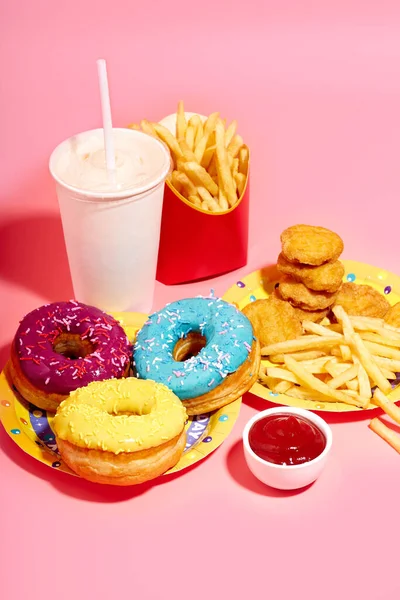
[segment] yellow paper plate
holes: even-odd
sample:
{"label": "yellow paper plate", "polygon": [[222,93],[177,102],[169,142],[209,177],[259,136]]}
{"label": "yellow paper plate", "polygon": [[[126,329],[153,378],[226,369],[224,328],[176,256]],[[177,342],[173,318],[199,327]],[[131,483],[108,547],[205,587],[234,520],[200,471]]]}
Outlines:
{"label": "yellow paper plate", "polygon": [[[52,421],[52,414],[27,403],[11,384],[7,365],[0,375],[0,419],[7,433],[11,438],[23,451],[45,464],[69,474],[76,475],[60,460],[54,434],[51,427]],[[241,403],[241,398],[223,408],[214,412],[189,418],[186,425],[187,441],[184,452],[179,462],[165,474],[174,473],[190,466],[203,459],[218,447],[229,435],[239,415]],[[121,322],[130,340],[134,340],[136,333],[144,323],[147,317],[138,313],[114,313],[114,317]]]}
{"label": "yellow paper plate", "polygon": [[[274,289],[279,276],[276,265],[271,265],[260,270],[255,271],[234,284],[224,295],[223,299],[229,302],[234,303],[241,309],[254,300],[267,298]],[[343,260],[342,262],[345,268],[345,274],[343,280],[360,284],[367,284],[384,294],[391,305],[400,301],[400,277],[384,270],[366,264],[353,261]],[[299,399],[273,392],[267,387],[258,382],[251,388],[250,392],[273,403],[313,410],[333,412],[350,412],[364,410],[353,406],[338,402],[318,403],[312,400]],[[389,397],[396,402],[400,400],[400,387],[398,379]],[[376,409],[375,405],[370,404],[367,410]],[[272,365],[267,361],[261,361],[265,365]]]}

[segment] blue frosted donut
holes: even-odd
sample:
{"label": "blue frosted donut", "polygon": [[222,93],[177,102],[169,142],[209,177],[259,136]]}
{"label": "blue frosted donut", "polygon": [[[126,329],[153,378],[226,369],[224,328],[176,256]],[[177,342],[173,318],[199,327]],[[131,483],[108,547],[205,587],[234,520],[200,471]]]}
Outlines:
{"label": "blue frosted donut", "polygon": [[[249,356],[253,341],[253,332],[251,324],[247,317],[232,305],[220,299],[196,297],[177,301],[169,304],[160,311],[152,314],[138,334],[134,348],[134,361],[138,377],[152,379],[168,386],[182,400],[194,398],[206,394],[221,384],[228,374],[235,373]],[[205,345],[198,354],[183,361],[174,361],[174,350],[179,340],[186,337],[191,333],[201,334],[205,339]]]}

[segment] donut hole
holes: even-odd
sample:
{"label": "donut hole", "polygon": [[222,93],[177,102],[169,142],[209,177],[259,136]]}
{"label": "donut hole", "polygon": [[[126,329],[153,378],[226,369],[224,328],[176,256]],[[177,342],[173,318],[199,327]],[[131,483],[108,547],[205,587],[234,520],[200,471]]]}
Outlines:
{"label": "donut hole", "polygon": [[95,350],[94,345],[88,340],[82,340],[79,334],[67,334],[63,333],[55,339],[53,346],[53,350],[57,353],[72,360],[83,358]]}
{"label": "donut hole", "polygon": [[193,357],[198,355],[202,348],[206,346],[207,341],[205,337],[198,332],[190,332],[185,338],[181,338],[176,344],[173,351],[173,357],[175,361],[182,362],[187,360]]}

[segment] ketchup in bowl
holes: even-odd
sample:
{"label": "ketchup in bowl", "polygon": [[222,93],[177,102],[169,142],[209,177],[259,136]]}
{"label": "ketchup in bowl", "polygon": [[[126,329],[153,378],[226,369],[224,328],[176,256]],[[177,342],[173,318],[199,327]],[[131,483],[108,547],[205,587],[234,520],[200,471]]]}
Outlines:
{"label": "ketchup in bowl", "polygon": [[318,457],[323,451],[326,445],[326,438],[319,428],[306,418],[295,415],[274,413],[258,420],[252,425],[248,436],[249,444],[254,453],[262,459],[274,464],[291,466],[306,463]]}

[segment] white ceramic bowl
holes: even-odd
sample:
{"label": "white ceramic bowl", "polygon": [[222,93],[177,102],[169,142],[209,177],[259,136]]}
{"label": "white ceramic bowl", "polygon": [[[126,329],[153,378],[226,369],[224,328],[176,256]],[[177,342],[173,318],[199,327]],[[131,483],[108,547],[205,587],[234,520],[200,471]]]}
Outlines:
{"label": "white ceramic bowl", "polygon": [[[243,432],[243,442],[245,457],[248,466],[252,473],[262,482],[270,486],[278,489],[287,490],[302,488],[314,482],[320,475],[326,463],[332,444],[332,433],[330,428],[324,420],[313,412],[299,408],[287,407],[282,406],[265,410],[257,414],[250,419],[246,425]],[[269,462],[259,457],[251,448],[249,442],[249,432],[254,423],[263,418],[275,414],[281,414],[298,416],[307,419],[320,429],[325,437],[326,441],[325,447],[321,454],[311,461],[296,465],[281,465]]]}

